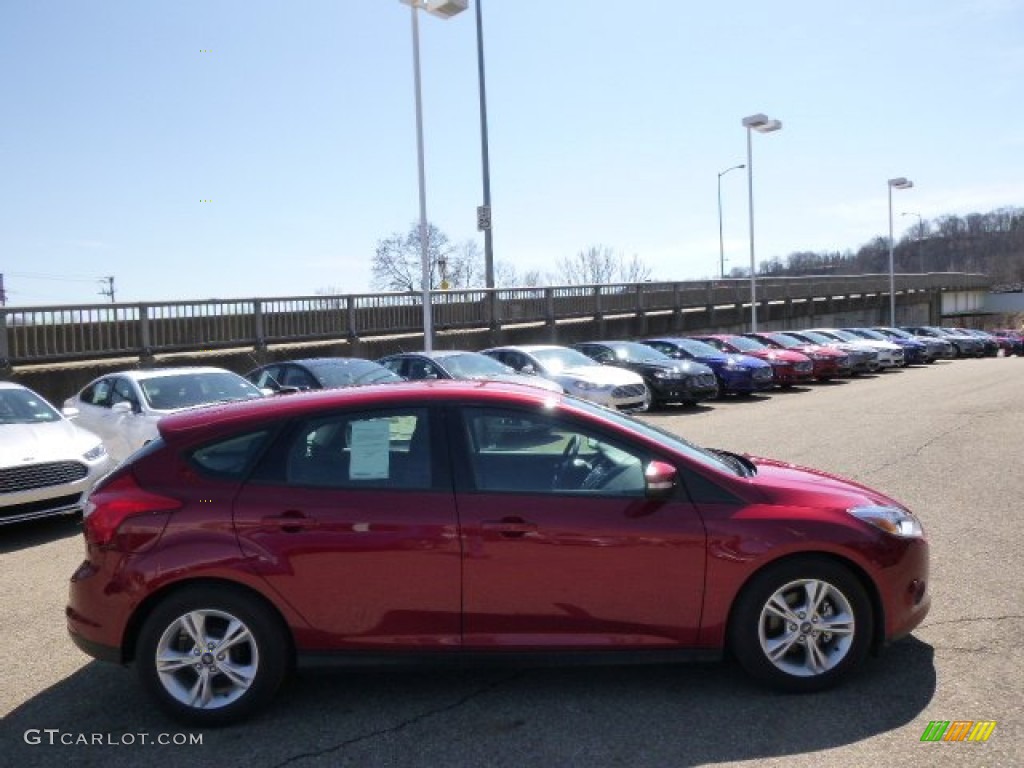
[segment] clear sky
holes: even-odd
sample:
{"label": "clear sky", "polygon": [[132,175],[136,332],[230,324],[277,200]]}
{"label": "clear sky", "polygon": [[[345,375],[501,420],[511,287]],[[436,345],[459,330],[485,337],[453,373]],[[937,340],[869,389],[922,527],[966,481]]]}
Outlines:
{"label": "clear sky", "polygon": [[[803,250],[847,250],[888,233],[887,179],[906,175],[916,187],[893,194],[897,236],[918,222],[907,210],[928,218],[1024,205],[1024,2],[1014,0],[861,0],[857,3],[647,0],[483,0],[495,258],[523,270],[551,271],[557,260],[595,244],[644,260],[660,280],[709,278],[718,272],[717,173],[747,159],[743,117],[760,111],[784,122],[782,132],[753,136],[757,260]],[[369,292],[371,259],[378,240],[409,228],[418,217],[411,11],[397,0],[3,0],[0,9],[0,260],[10,304],[104,302],[98,277],[114,275],[118,301],[308,295],[321,291]],[[455,242],[477,238],[475,211],[482,199],[475,19],[471,9],[447,21],[420,14],[428,217]],[[721,178],[727,268],[749,263],[746,176],[738,169]]]}

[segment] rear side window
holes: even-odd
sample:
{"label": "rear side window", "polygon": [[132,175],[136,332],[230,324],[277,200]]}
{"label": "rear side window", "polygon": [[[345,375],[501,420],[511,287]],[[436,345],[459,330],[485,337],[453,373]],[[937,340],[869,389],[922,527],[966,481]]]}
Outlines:
{"label": "rear side window", "polygon": [[306,422],[293,434],[284,456],[284,481],[289,485],[346,489],[430,489],[433,476],[430,433],[427,410],[415,408],[321,417]]}
{"label": "rear side window", "polygon": [[241,479],[255,460],[270,433],[265,430],[234,437],[203,446],[193,451],[190,458],[192,463],[206,474],[226,479]]}

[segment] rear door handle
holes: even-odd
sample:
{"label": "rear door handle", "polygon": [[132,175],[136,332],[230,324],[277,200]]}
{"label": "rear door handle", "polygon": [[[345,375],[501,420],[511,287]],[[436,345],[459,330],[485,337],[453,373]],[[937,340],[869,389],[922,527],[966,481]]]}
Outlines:
{"label": "rear door handle", "polygon": [[518,517],[509,517],[499,520],[481,521],[481,527],[483,531],[497,533],[501,536],[507,538],[520,538],[524,536],[528,533],[535,532],[538,528],[537,524],[526,521]]}
{"label": "rear door handle", "polygon": [[265,516],[261,521],[264,525],[277,526],[285,533],[297,533],[316,526],[316,521],[306,516],[304,512],[297,510],[287,510],[279,515]]}

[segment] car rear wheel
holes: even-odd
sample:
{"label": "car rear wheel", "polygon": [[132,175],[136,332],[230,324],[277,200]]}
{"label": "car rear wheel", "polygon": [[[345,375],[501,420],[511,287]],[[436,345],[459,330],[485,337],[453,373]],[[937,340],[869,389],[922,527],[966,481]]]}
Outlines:
{"label": "car rear wheel", "polygon": [[276,693],[288,669],[288,643],[286,633],[277,617],[258,598],[230,588],[201,587],[174,594],[156,607],[144,624],[139,636],[136,663],[143,684],[161,707],[171,716],[186,723],[203,726],[223,725],[241,719],[267,703]]}
{"label": "car rear wheel", "polygon": [[807,692],[821,690],[837,684],[862,663],[869,649],[873,630],[873,617],[870,602],[862,585],[847,568],[828,560],[808,558],[781,563],[762,572],[746,587],[737,601],[730,624],[730,647],[742,667],[755,678],[777,689],[793,692]]}

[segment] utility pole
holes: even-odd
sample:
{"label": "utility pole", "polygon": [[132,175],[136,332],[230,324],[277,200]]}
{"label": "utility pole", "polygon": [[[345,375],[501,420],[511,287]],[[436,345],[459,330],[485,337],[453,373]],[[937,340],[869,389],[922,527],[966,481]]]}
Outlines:
{"label": "utility pole", "polygon": [[0,273],[0,307],[6,306],[6,294],[4,284],[4,277],[3,273]]}
{"label": "utility pole", "polygon": [[108,276],[98,280],[102,283],[106,283],[108,288],[101,289],[99,294],[110,297],[111,303],[115,303],[115,288],[114,284],[115,278],[114,276]]}

